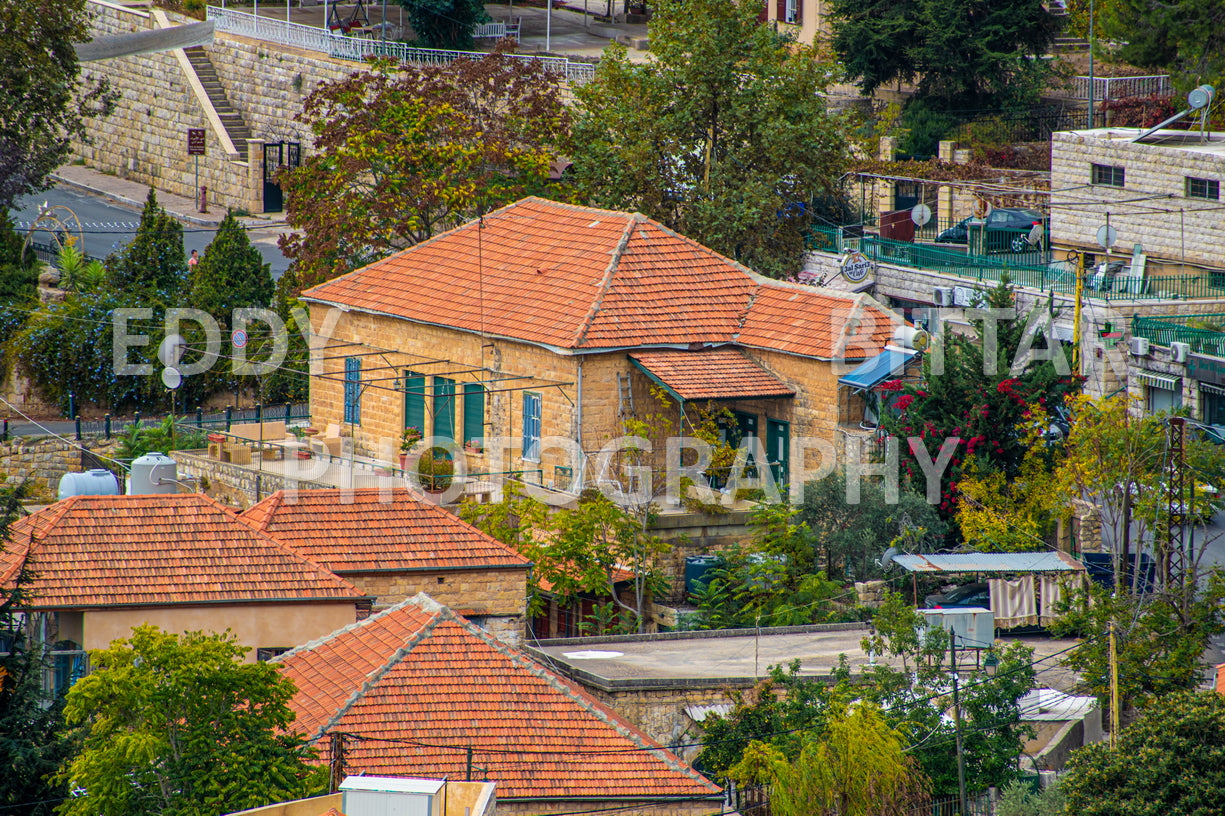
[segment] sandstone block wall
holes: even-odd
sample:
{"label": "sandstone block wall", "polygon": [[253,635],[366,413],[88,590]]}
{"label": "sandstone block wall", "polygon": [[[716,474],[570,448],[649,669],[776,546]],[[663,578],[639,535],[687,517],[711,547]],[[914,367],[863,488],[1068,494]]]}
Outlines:
{"label": "sandstone block wall", "polygon": [[[1209,149],[1131,143],[1124,138],[1107,138],[1108,130],[1089,132],[1065,132],[1052,135],[1052,189],[1071,191],[1061,196],[1071,203],[1095,198],[1106,203],[1071,206],[1052,205],[1052,244],[1087,248],[1091,252],[1102,252],[1095,240],[1097,229],[1108,221],[1119,231],[1115,251],[1130,256],[1134,244],[1142,244],[1146,253],[1152,257],[1220,267],[1225,264],[1225,224],[1219,202],[1186,198],[1185,178],[1192,177],[1215,180],[1225,184],[1225,152],[1218,141]],[[1124,188],[1091,184],[1091,164],[1124,167]],[[1146,208],[1122,203],[1140,196],[1154,197]]]}
{"label": "sandstone block wall", "polygon": [[115,464],[98,458],[114,455],[118,440],[113,439],[85,438],[79,443],[44,437],[40,438],[18,438],[0,444],[0,469],[9,485],[29,479],[39,488],[48,491],[51,498],[55,498],[60,478],[69,472],[76,472]]}

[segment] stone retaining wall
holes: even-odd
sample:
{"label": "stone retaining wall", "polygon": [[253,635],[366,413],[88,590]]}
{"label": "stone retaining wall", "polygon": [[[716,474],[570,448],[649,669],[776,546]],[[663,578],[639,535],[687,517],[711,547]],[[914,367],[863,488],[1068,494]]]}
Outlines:
{"label": "stone retaining wall", "polygon": [[28,438],[22,437],[0,444],[0,469],[7,484],[15,484],[28,479],[39,488],[45,488],[53,498],[56,494],[61,477],[70,472],[79,472],[93,468],[106,467],[115,463],[98,458],[113,455],[118,443],[116,439],[105,440],[96,438],[87,438],[78,443],[52,438]]}

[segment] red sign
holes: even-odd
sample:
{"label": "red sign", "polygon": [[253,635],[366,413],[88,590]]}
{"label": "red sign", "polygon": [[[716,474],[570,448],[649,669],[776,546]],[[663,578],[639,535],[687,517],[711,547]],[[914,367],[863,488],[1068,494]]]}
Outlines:
{"label": "red sign", "polygon": [[206,137],[206,133],[205,129],[188,128],[187,132],[188,148],[188,156],[200,156],[205,155]]}

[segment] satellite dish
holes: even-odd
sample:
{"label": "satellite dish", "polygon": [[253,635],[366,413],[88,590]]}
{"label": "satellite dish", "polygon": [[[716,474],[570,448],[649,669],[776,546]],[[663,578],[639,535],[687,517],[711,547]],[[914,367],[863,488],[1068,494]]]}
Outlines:
{"label": "satellite dish", "polygon": [[168,389],[173,390],[178,388],[181,384],[182,380],[182,376],[178,369],[173,367],[165,367],[161,373],[161,378],[164,386]]}
{"label": "satellite dish", "polygon": [[1097,243],[1107,250],[1117,241],[1118,235],[1118,230],[1108,224],[1102,226],[1097,230],[1096,237]]}
{"label": "satellite dish", "polygon": [[912,208],[911,213],[911,220],[918,226],[923,226],[930,221],[932,214],[930,207],[924,203],[919,203]]}
{"label": "satellite dish", "polygon": [[891,564],[896,556],[902,554],[898,548],[894,547],[889,547],[882,555],[879,559],[876,559],[876,565],[882,569],[888,568]]}
{"label": "satellite dish", "polygon": [[181,360],[183,352],[187,345],[185,340],[180,334],[172,334],[166,336],[158,347],[158,358],[164,366],[172,368],[178,365]]}
{"label": "satellite dish", "polygon": [[1039,246],[1044,236],[1044,226],[1040,224],[1034,224],[1027,236],[1026,241],[1031,246]]}
{"label": "satellite dish", "polygon": [[1193,110],[1199,110],[1208,106],[1211,102],[1215,89],[1210,85],[1201,85],[1190,92],[1187,98],[1188,106]]}

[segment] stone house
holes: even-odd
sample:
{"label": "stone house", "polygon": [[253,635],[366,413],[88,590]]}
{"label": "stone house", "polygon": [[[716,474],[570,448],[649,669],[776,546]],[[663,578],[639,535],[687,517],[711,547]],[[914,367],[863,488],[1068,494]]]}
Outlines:
{"label": "stone house", "polygon": [[496,479],[510,472],[543,487],[572,492],[600,480],[596,454],[625,432],[626,420],[658,414],[688,433],[703,406],[718,406],[728,439],[759,438],[775,479],[796,484],[815,467],[802,440],[840,446],[839,423],[858,423],[864,406],[836,381],[857,362],[878,355],[892,333],[894,317],[869,298],[767,279],[643,216],[528,198],[381,261],[306,291],[318,355],[310,395],[314,424],[338,423],[360,453],[391,462],[406,426],[463,448],[467,469]]}
{"label": "stone house", "polygon": [[275,659],[298,689],[290,704],[297,714],[293,727],[320,749],[320,761],[341,761],[348,774],[490,780],[496,783],[499,815],[587,813],[608,809],[645,816],[696,816],[721,811],[722,790],[635,726],[577,686],[422,594]]}
{"label": "stone house", "polygon": [[413,498],[402,486],[395,489],[319,489],[277,493],[242,512],[238,517],[262,533],[339,575],[373,598],[376,611],[425,591],[462,614],[471,622],[514,644],[524,635],[529,561],[500,542],[434,504]]}
{"label": "stone house", "polygon": [[233,512],[202,494],[79,497],[66,498],[12,524],[0,557],[0,586],[12,589],[23,569],[28,570],[29,622],[36,638],[80,661],[82,650],[104,648],[139,625],[152,624],[171,632],[229,630],[241,645],[252,647],[245,659],[252,663],[361,619],[370,611],[370,597],[345,580],[237,519]]}
{"label": "stone house", "polygon": [[[1145,132],[1136,128],[1101,128],[1053,133],[1051,145],[1051,189],[1056,192],[1051,201],[1051,244],[1084,250],[1101,260],[1105,252],[1096,239],[1098,230],[1108,224],[1118,233],[1112,251],[1117,259],[1130,259],[1136,245],[1142,245],[1149,275],[1203,274],[1202,266],[1219,271],[1225,269],[1225,220],[1222,216],[1220,191],[1225,179],[1225,133],[1163,130],[1137,140]],[[1225,287],[1215,294],[1225,295]]]}

